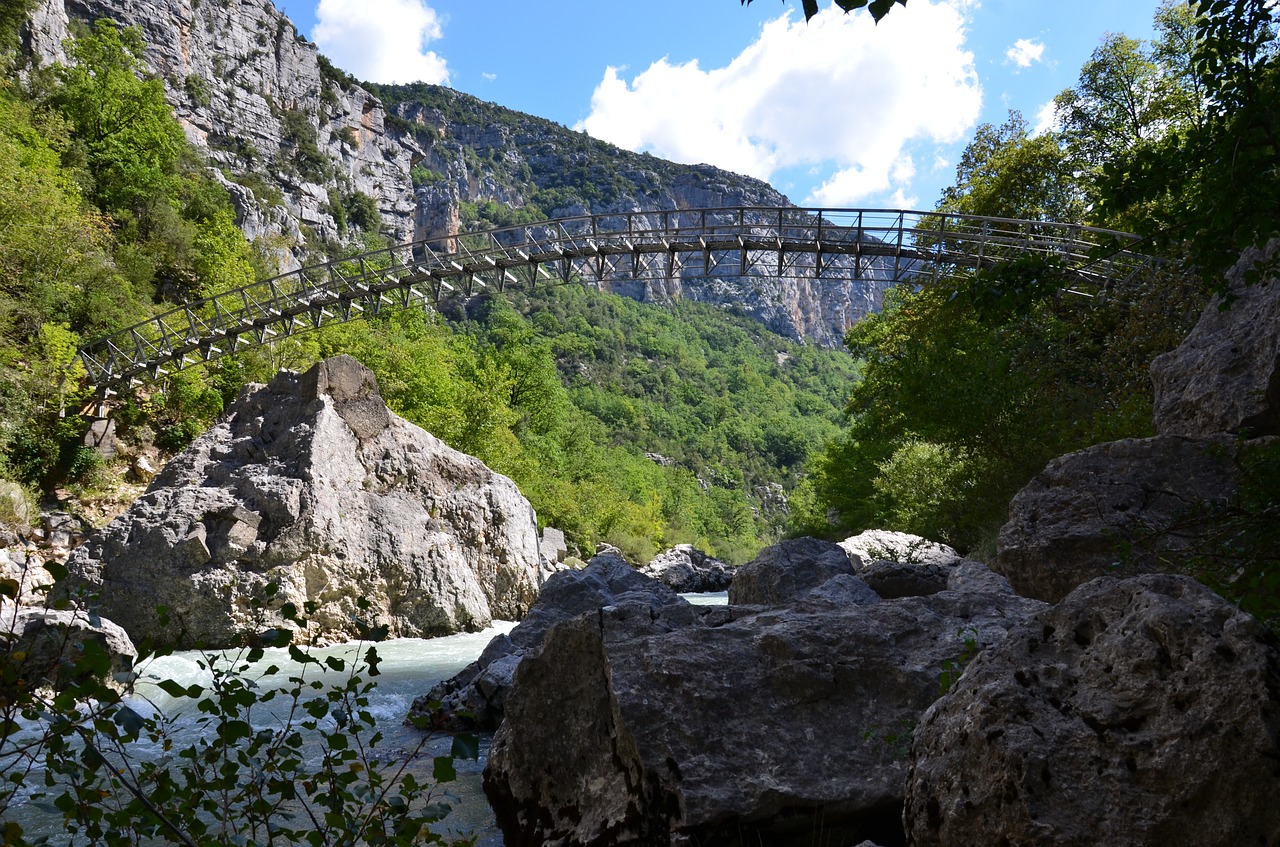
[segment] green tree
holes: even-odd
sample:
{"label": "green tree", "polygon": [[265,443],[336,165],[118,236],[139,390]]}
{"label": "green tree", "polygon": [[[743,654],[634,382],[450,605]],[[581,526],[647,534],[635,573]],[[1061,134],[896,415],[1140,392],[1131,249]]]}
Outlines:
{"label": "green tree", "polygon": [[105,219],[85,205],[77,184],[60,166],[59,148],[69,143],[65,125],[52,116],[40,115],[0,87],[0,311],[0,337],[15,345],[34,337],[39,326],[52,315],[69,322],[73,329],[87,335],[129,314],[131,291],[111,266],[112,239]]}
{"label": "green tree", "polygon": [[60,86],[51,100],[72,124],[76,144],[83,148],[85,166],[79,175],[89,188],[87,193],[107,211],[139,212],[156,196],[172,192],[175,165],[187,142],[164,97],[164,89],[160,79],[144,77],[142,58],[144,43],[138,29],[123,29],[106,18],[96,23],[91,34],[74,39],[67,46],[72,65],[58,68]]}
{"label": "green tree", "polygon": [[972,215],[1066,222],[1080,222],[1084,213],[1084,205],[1071,163],[1054,134],[1032,136],[1022,115],[1012,110],[1003,126],[984,124],[978,127],[972,140],[963,151],[957,170],[955,185],[944,189],[938,211]]}
{"label": "green tree", "polygon": [[1280,178],[1280,79],[1277,72],[1273,5],[1265,0],[1201,0],[1195,4],[1194,37],[1176,17],[1163,32],[1158,54],[1167,57],[1175,50],[1194,45],[1190,63],[1183,61],[1172,66],[1191,104],[1203,108],[1203,116],[1174,123],[1158,137],[1103,165],[1099,181],[1099,212],[1111,219],[1134,219],[1134,228],[1151,235],[1170,250],[1184,249],[1211,284],[1238,258],[1242,246],[1263,243],[1280,231]]}
{"label": "green tree", "polygon": [[[1130,160],[1172,135],[1202,127],[1205,120],[1205,87],[1190,61],[1199,45],[1195,16],[1187,2],[1164,0],[1155,16],[1156,39],[1150,42],[1110,33],[1082,67],[1077,84],[1055,98],[1056,116],[1064,145],[1092,205],[1098,198],[1105,169]],[[1116,226],[1132,226],[1133,213],[1101,224]]]}

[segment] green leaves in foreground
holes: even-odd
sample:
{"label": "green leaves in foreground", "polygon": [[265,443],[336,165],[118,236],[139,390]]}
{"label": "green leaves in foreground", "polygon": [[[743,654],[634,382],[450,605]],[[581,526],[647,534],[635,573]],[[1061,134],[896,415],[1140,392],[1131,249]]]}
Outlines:
{"label": "green leaves in foreground", "polygon": [[[865,6],[878,23],[891,9],[895,3],[905,7],[907,0],[836,0],[836,4],[847,13]],[[805,17],[807,22],[819,12],[819,5],[817,0],[803,0],[802,4]],[[753,0],[741,0],[741,5],[749,5]]]}
{"label": "green leaves in foreground", "polygon": [[[465,843],[431,830],[451,811],[440,786],[456,778],[455,758],[476,758],[479,744],[473,736],[457,736],[448,755],[424,756],[428,734],[412,750],[381,751],[383,738],[369,704],[375,685],[367,680],[379,661],[373,646],[322,659],[275,632],[253,640],[286,649],[295,663],[288,673],[275,665],[263,668],[264,646],[200,655],[203,684],[163,680],[154,685],[171,703],[153,706],[136,697],[127,702],[102,680],[110,662],[95,642],[66,638],[58,671],[61,689],[40,691],[28,657],[9,642],[0,643],[0,664],[11,679],[0,694],[0,773],[0,818],[21,820],[21,808],[55,816],[70,845],[172,844],[193,847],[235,845],[307,845],[311,847],[407,847],[411,845]],[[0,830],[0,845],[18,847],[44,842],[28,836],[19,822],[8,822]]]}

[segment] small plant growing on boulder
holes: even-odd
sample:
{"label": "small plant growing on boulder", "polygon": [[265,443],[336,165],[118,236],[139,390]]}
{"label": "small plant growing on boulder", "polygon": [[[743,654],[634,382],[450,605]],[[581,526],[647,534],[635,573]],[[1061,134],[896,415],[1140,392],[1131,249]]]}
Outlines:
{"label": "small plant growing on boulder", "polygon": [[957,636],[963,641],[964,649],[958,658],[946,661],[939,676],[940,694],[945,696],[960,678],[968,664],[976,657],[981,648],[979,643],[977,630],[970,627],[958,631]]}

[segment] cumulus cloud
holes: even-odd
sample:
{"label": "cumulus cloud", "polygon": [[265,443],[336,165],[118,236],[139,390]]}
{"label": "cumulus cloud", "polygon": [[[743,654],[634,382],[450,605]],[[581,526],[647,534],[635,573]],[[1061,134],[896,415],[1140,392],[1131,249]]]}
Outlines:
{"label": "cumulus cloud", "polygon": [[977,121],[982,97],[972,53],[965,49],[966,0],[922,0],[898,9],[876,26],[868,14],[846,15],[833,5],[806,24],[790,13],[764,25],[758,38],[725,67],[704,69],[696,61],[676,65],[662,59],[627,81],[619,68],[608,68],[593,94],[590,114],[576,127],[623,147],[687,163],[705,162],[764,179],[784,168],[813,164],[835,164],[834,173],[804,202],[835,206],[903,192],[917,170],[907,148],[916,143],[950,144],[963,138]]}
{"label": "cumulus cloud", "polygon": [[312,33],[312,39],[323,53],[338,66],[362,80],[383,83],[405,83],[417,81],[446,84],[450,78],[445,59],[425,48],[432,42],[442,37],[438,14],[421,0],[320,0],[316,10],[317,22]]}
{"label": "cumulus cloud", "polygon": [[1032,131],[1032,136],[1039,136],[1044,134],[1057,128],[1057,122],[1056,105],[1054,101],[1050,100],[1041,106],[1037,111],[1035,118],[1035,125]]}
{"label": "cumulus cloud", "polygon": [[1006,50],[1006,59],[1014,64],[1019,68],[1028,68],[1034,63],[1041,61],[1045,48],[1044,43],[1026,39],[1018,39],[1014,45]]}

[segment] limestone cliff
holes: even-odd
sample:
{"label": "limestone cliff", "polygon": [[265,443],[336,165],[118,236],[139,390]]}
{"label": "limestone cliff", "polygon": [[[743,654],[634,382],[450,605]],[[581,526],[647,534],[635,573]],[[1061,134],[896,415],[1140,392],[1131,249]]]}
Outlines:
{"label": "limestone cliff", "polygon": [[[282,625],[280,605],[286,601],[309,611],[310,637],[343,641],[380,626],[391,636],[430,636],[483,628],[495,618],[522,618],[538,593],[541,577],[535,514],[513,482],[386,410],[372,373],[348,355],[325,360],[303,376],[284,371],[268,385],[248,386],[222,419],[169,464],[130,509],[74,551],[67,565],[73,581],[89,589],[95,610],[123,625],[132,637],[179,645],[225,646],[263,629]],[[159,605],[169,609],[168,622],[155,617]]]}
{"label": "limestone cliff", "polygon": [[[142,29],[147,45],[146,61],[165,84],[169,99],[188,136],[224,177],[244,232],[280,257],[283,271],[314,260],[352,236],[336,209],[369,197],[381,215],[381,232],[395,243],[507,222],[521,214],[528,220],[596,212],[645,211],[740,205],[787,206],[787,198],[763,182],[702,165],[685,166],[626,151],[555,124],[434,85],[366,86],[331,65],[269,0],[43,0],[25,30],[25,49],[33,64],[66,60],[63,45],[75,22],[107,18]],[[693,284],[678,279],[665,285],[639,285],[616,292],[641,300],[660,301],[684,297],[741,309],[782,335],[838,347],[847,327],[880,304],[886,284],[805,279],[744,282],[730,276]]]}

